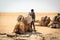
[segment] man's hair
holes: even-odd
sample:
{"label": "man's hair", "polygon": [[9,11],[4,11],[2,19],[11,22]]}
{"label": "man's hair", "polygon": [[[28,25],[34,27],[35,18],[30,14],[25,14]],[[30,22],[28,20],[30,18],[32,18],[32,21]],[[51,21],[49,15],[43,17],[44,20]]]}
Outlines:
{"label": "man's hair", "polygon": [[34,11],[34,9],[31,9],[31,11]]}

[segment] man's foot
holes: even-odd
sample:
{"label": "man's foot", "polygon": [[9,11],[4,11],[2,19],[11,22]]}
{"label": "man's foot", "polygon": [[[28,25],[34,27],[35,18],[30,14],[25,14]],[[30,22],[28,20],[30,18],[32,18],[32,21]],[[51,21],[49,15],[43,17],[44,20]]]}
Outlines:
{"label": "man's foot", "polygon": [[32,30],[35,32],[36,32],[36,30]]}

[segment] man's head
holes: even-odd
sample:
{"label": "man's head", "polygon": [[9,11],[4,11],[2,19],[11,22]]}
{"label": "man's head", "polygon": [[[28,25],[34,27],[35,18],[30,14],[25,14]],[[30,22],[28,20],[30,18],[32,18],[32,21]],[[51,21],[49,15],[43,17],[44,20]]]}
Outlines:
{"label": "man's head", "polygon": [[34,12],[34,9],[31,9],[31,12]]}

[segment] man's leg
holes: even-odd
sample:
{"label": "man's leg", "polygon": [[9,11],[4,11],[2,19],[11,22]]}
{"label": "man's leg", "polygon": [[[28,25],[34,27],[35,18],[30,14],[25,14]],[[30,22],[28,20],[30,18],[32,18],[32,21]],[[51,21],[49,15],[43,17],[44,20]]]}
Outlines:
{"label": "man's leg", "polygon": [[32,30],[32,26],[33,22],[31,22],[30,27],[31,31]]}
{"label": "man's leg", "polygon": [[35,32],[35,25],[33,20],[32,23],[34,30]]}

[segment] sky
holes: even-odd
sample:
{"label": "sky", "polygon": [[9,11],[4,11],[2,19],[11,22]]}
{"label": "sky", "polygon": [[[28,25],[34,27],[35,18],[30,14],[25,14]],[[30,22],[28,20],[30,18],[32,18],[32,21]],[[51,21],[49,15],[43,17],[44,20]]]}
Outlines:
{"label": "sky", "polygon": [[34,9],[36,13],[37,12],[60,12],[60,0],[0,0],[0,12],[28,12],[32,9]]}

